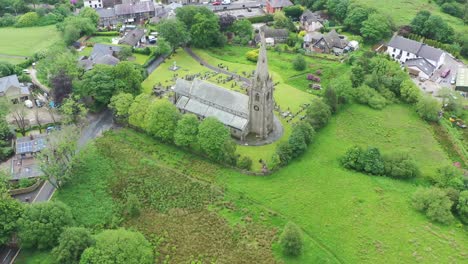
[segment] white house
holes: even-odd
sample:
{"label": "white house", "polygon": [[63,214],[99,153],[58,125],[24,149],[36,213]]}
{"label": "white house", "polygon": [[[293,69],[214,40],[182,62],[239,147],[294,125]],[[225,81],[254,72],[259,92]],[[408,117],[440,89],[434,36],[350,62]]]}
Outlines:
{"label": "white house", "polygon": [[104,7],[103,2],[103,0],[84,0],[83,3],[84,3],[84,7],[90,7],[95,9],[98,8],[102,8]]}
{"label": "white house", "polygon": [[441,67],[445,59],[446,53],[439,49],[427,45],[423,43],[395,35],[390,41],[387,46],[387,53],[393,58],[409,69],[412,74],[427,78],[431,76],[435,70]]}
{"label": "white house", "polygon": [[311,32],[318,31],[323,27],[323,23],[324,21],[321,16],[321,13],[317,11],[318,12],[313,12],[307,9],[303,13],[300,18],[300,22],[302,27],[303,27],[306,32]]}

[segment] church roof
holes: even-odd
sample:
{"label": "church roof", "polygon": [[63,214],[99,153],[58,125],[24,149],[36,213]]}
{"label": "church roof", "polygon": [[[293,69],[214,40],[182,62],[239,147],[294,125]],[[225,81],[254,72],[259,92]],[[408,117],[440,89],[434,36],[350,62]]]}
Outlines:
{"label": "church roof", "polygon": [[198,79],[196,79],[192,82],[181,79],[177,79],[174,90],[180,97],[176,104],[177,108],[205,117],[215,117],[224,124],[237,129],[243,130],[247,127],[249,110],[248,109],[248,104],[249,96],[223,88],[211,83]]}

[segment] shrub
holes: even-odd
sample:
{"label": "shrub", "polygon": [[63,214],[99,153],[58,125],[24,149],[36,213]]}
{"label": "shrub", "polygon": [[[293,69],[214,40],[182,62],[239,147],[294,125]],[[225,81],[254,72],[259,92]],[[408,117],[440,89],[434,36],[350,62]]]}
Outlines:
{"label": "shrub", "polygon": [[297,71],[301,71],[305,70],[306,66],[306,62],[303,56],[301,55],[297,55],[292,62],[293,68]]}
{"label": "shrub", "polygon": [[300,121],[293,126],[293,130],[297,130],[301,132],[303,134],[305,142],[308,145],[313,142],[313,140],[315,135],[315,131],[313,127],[308,123],[303,121]]}
{"label": "shrub", "polygon": [[252,50],[247,52],[245,55],[247,59],[248,60],[253,62],[257,62],[259,54],[259,50],[257,48],[256,50]]}
{"label": "shrub", "polygon": [[243,156],[237,162],[237,167],[242,168],[240,169],[250,170],[252,165],[252,161],[249,157]]}
{"label": "shrub", "polygon": [[419,175],[420,173],[419,169],[416,164],[414,160],[406,153],[399,153],[397,152],[384,156],[385,175],[390,177],[397,178],[405,179],[409,178],[413,178]]}
{"label": "shrub", "polygon": [[427,121],[433,122],[437,122],[439,118],[438,115],[440,108],[439,102],[435,99],[428,95],[421,97],[417,104],[416,105],[416,109],[421,118]]}
{"label": "shrub", "polygon": [[278,144],[276,149],[276,153],[279,159],[280,165],[284,166],[288,164],[291,160],[293,156],[293,150],[289,142],[286,141],[279,144]]}
{"label": "shrub", "polygon": [[280,244],[282,248],[284,254],[290,256],[297,256],[301,254],[303,246],[303,240],[302,235],[300,230],[297,226],[292,223],[288,223],[285,227],[283,232],[280,237]]}
{"label": "shrub", "polygon": [[464,188],[464,184],[462,172],[460,170],[453,166],[449,165],[442,167],[437,170],[438,174],[437,175],[433,180],[437,187],[444,188],[448,188],[450,187],[455,189],[460,190]]}
{"label": "shrub", "polygon": [[86,228],[80,227],[72,227],[64,229],[60,236],[58,241],[58,246],[53,249],[52,254],[57,263],[70,264],[79,263],[80,257],[84,250],[94,244],[94,240],[90,232]]}
{"label": "shrub", "polygon": [[293,126],[292,132],[288,140],[288,143],[291,149],[291,154],[292,158],[298,157],[299,156],[304,153],[307,148],[306,140],[305,139],[305,135],[301,129],[300,128],[299,130],[297,126]]}
{"label": "shrub", "polygon": [[307,119],[306,119],[315,130],[317,130],[325,126],[328,122],[331,117],[331,113],[330,106],[328,105],[322,100],[318,98],[314,98],[307,109]]}
{"label": "shrub", "polygon": [[380,109],[384,108],[387,102],[385,98],[381,95],[374,89],[366,85],[362,85],[358,87],[357,87],[354,92],[354,98],[358,103],[363,104],[369,105],[371,107],[375,109]]}
{"label": "shrub", "polygon": [[412,198],[412,203],[414,208],[419,211],[423,212],[430,220],[446,224],[450,223],[453,219],[453,215],[451,214],[451,210],[452,202],[443,190],[435,187],[429,188],[421,188],[417,190],[414,194]]}
{"label": "shrub", "polygon": [[99,31],[92,34],[95,36],[119,36],[119,32],[115,31]]}
{"label": "shrub", "polygon": [[26,188],[31,186],[37,181],[34,179],[22,178],[24,179],[20,179],[18,185],[19,188]]}
{"label": "shrub", "polygon": [[363,171],[363,165],[361,162],[361,156],[363,152],[362,148],[358,146],[351,147],[353,148],[348,149],[344,156],[340,159],[342,166],[348,169],[352,169],[358,171]]}
{"label": "shrub", "polygon": [[383,160],[378,149],[374,147],[369,147],[366,152],[363,152],[360,158],[360,161],[363,165],[363,170],[364,172],[376,175],[382,175],[384,172],[384,165]]}
{"label": "shrub", "polygon": [[457,209],[458,214],[463,222],[467,224],[468,224],[468,190],[465,190],[460,193],[458,202]]}
{"label": "shrub", "polygon": [[38,14],[35,12],[28,12],[23,15],[17,20],[16,27],[27,27],[36,26],[38,23],[40,18]]}
{"label": "shrub", "polygon": [[266,14],[268,15],[254,17],[246,18],[252,23],[264,23],[273,21],[273,16],[270,14]]}

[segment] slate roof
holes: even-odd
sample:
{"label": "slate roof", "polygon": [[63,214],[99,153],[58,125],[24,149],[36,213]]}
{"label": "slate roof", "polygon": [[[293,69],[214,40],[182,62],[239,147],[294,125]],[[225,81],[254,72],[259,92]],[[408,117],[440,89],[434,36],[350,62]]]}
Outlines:
{"label": "slate roof", "polygon": [[430,63],[427,59],[423,58],[416,58],[414,59],[410,59],[405,62],[405,66],[410,67],[416,67],[426,74],[426,75],[430,76],[433,72],[435,70],[435,66]]}
{"label": "slate roof", "polygon": [[93,60],[99,59],[101,57],[108,55],[113,55],[121,50],[121,48],[122,47],[103,44],[96,43],[94,46],[90,56]]}
{"label": "slate roof", "polygon": [[323,36],[324,35],[319,32],[311,32],[304,35],[304,42],[309,43],[314,43],[322,38]]}
{"label": "slate roof", "polygon": [[313,12],[308,9],[306,9],[301,16],[300,19],[303,22],[307,22],[309,23],[314,22],[322,22],[323,20],[321,17],[319,12]]}
{"label": "slate roof", "polygon": [[96,11],[100,18],[112,18],[116,16],[114,8],[97,8]]}
{"label": "slate roof", "polygon": [[115,12],[117,16],[133,14],[140,13],[153,12],[155,9],[154,5],[152,1],[147,1],[143,2],[139,2],[132,4],[122,4],[116,5],[114,6]]}
{"label": "slate roof", "polygon": [[142,38],[145,34],[144,29],[136,28],[135,29],[127,33],[119,42],[119,44],[126,44],[132,46],[132,47],[137,45],[138,43]]}
{"label": "slate roof", "polygon": [[249,97],[243,94],[225,89],[214,84],[198,79],[196,79],[192,82],[182,79],[178,79],[174,89],[175,93],[180,96],[176,104],[177,108],[190,112],[203,117],[215,117],[226,125],[241,130],[247,129],[249,111],[248,106]]}
{"label": "slate roof", "polygon": [[289,0],[270,0],[269,2],[271,7],[275,8],[279,8],[291,6],[293,5],[291,1]]}
{"label": "slate roof", "polygon": [[334,30],[333,30],[331,31],[323,36],[323,37],[327,44],[330,48],[338,48],[342,49],[346,47],[348,45],[348,41],[339,37],[341,36]]}
{"label": "slate roof", "polygon": [[439,61],[440,57],[443,55],[444,51],[435,48],[414,40],[409,39],[396,35],[392,37],[392,38],[388,44],[389,47],[396,48],[416,55],[417,56],[428,59],[428,60]]}
{"label": "slate roof", "polygon": [[15,87],[20,88],[20,91],[22,95],[29,95],[30,93],[27,85],[24,85],[20,83],[19,82],[17,75],[9,75],[11,76],[7,76],[0,78],[0,93],[6,93],[9,88],[11,87]]}
{"label": "slate roof", "polygon": [[116,53],[118,53],[122,47],[96,43],[93,48],[93,49],[89,58],[83,57],[79,60],[78,64],[86,70],[92,69],[95,64],[104,64],[113,66],[119,63],[121,61],[116,57]]}
{"label": "slate roof", "polygon": [[[289,31],[286,29],[277,29],[269,27],[265,25],[260,28],[261,29],[259,30],[264,32],[264,37],[267,38],[272,38],[276,40],[281,39],[287,39],[289,35]],[[256,34],[254,39],[256,43],[260,43],[261,39],[260,34]]]}

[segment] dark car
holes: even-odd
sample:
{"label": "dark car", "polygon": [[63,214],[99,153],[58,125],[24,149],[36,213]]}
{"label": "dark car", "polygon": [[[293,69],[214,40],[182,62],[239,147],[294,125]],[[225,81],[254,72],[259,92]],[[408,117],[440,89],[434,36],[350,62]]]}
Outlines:
{"label": "dark car", "polygon": [[34,101],[37,107],[39,108],[43,106],[45,104],[43,102],[38,99],[35,99]]}

